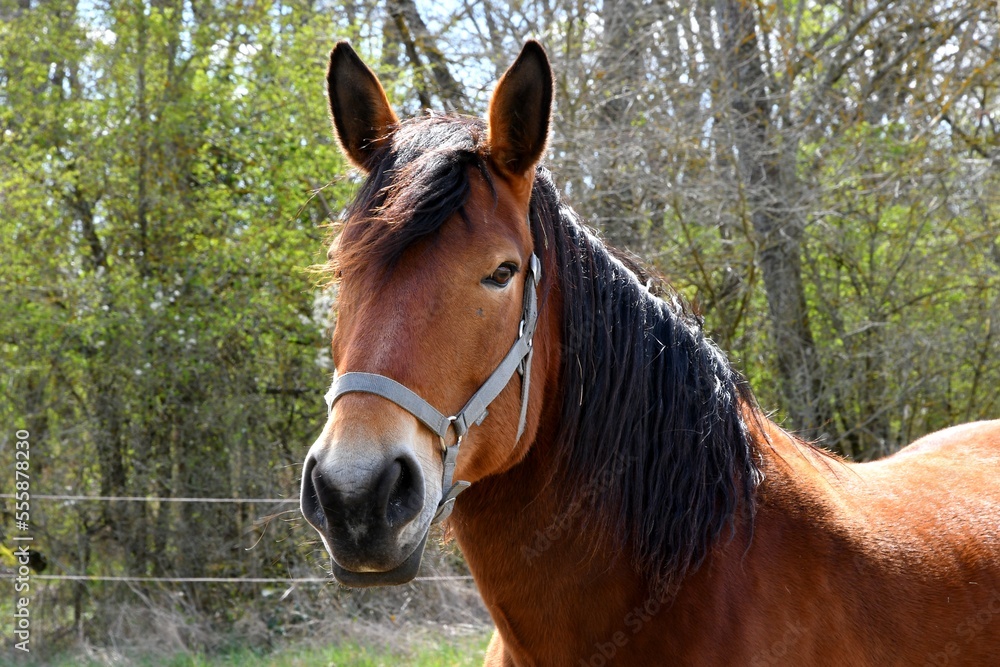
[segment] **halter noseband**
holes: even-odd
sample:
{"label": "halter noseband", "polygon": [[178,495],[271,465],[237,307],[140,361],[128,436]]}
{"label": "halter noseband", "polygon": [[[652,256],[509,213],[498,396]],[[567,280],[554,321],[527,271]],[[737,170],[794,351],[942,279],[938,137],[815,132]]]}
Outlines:
{"label": "halter noseband", "polygon": [[[442,489],[446,489],[432,522],[436,523],[445,520],[450,514],[458,495],[472,484],[466,481],[452,481],[459,448],[463,438],[472,424],[480,425],[488,414],[487,408],[505,388],[516,371],[522,375],[521,406],[516,442],[520,440],[526,425],[531,363],[533,353],[532,340],[538,318],[538,303],[537,288],[541,273],[541,264],[536,255],[532,254],[526,270],[523,301],[523,311],[518,337],[507,354],[498,366],[455,416],[446,416],[409,388],[383,375],[361,372],[349,372],[336,378],[326,397],[331,410],[338,399],[345,394],[355,392],[376,394],[391,401],[411,414],[440,438],[443,463]],[[456,442],[449,447],[445,443],[449,428],[455,429]]]}

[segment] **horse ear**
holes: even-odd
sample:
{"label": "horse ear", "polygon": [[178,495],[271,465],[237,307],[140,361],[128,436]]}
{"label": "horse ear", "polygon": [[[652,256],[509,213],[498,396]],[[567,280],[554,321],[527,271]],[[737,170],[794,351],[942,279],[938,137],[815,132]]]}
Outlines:
{"label": "horse ear", "polygon": [[347,41],[339,41],[331,52],[327,76],[329,103],[335,134],[345,155],[357,166],[367,171],[372,156],[386,145],[391,128],[399,122],[390,105],[384,90],[377,77],[364,63]]}
{"label": "horse ear", "polygon": [[529,40],[524,45],[519,55],[500,80],[491,97],[488,115],[489,130],[488,143],[492,160],[500,170],[514,176],[522,176],[541,159],[546,147],[553,97],[553,77],[549,62],[543,47],[537,41]]}

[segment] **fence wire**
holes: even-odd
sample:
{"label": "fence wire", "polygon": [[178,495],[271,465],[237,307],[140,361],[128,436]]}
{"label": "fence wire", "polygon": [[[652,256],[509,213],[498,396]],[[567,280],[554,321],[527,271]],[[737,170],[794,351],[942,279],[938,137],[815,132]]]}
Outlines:
{"label": "fence wire", "polygon": [[[31,493],[31,499],[37,499],[71,501],[107,501],[179,503],[258,503],[267,504],[290,503],[299,503],[299,498],[223,498],[169,497],[135,496],[103,496],[69,495],[35,494]],[[11,499],[15,498],[15,494],[0,494],[0,498]]]}
{"label": "fence wire", "polygon": [[[145,583],[159,582],[168,583],[253,583],[257,584],[270,583],[290,584],[309,583],[331,584],[336,582],[333,578],[321,577],[291,578],[231,577],[153,577],[131,576],[71,575],[49,575],[31,574],[31,580],[57,580],[91,582],[112,582]],[[413,578],[412,582],[455,581],[471,581],[474,577],[467,575],[453,575],[449,576],[427,576]],[[0,579],[11,580],[17,578],[15,574],[1,574]]]}
{"label": "fence wire", "polygon": [[[334,584],[334,579],[326,577],[282,578],[238,577],[154,577],[132,576],[70,575],[53,575],[31,574],[31,580],[57,581],[104,582],[149,583],[155,582],[166,583],[232,583],[253,584],[276,583],[289,585],[302,583],[319,584]],[[258,503],[262,504],[299,503],[299,498],[217,498],[130,496],[102,496],[43,494],[31,494],[31,499],[59,500],[63,501],[150,502],[201,503]],[[415,577],[412,582],[452,581],[471,581],[474,577],[467,575]],[[0,580],[9,580],[16,579],[17,575],[9,573],[0,573]],[[15,499],[15,494],[0,494],[0,498]]]}

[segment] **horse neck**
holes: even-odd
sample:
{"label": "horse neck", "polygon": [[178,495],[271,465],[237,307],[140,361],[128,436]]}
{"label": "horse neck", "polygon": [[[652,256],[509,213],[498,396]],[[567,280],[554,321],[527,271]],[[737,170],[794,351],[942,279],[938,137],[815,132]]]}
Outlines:
{"label": "horse neck", "polygon": [[[593,638],[611,638],[644,630],[641,637],[658,636],[657,655],[684,655],[689,649],[686,636],[698,636],[698,628],[711,627],[713,608],[698,601],[716,599],[726,584],[706,570],[731,572],[746,546],[746,539],[734,539],[681,586],[676,602],[655,589],[633,566],[633,552],[616,544],[589,521],[587,496],[573,501],[574,493],[548,474],[560,461],[547,436],[555,435],[543,426],[535,443],[523,462],[510,470],[477,483],[464,494],[452,517],[452,526],[485,603],[503,639],[506,652],[518,658],[517,665],[578,665],[576,658],[594,652]],[[745,525],[736,525],[737,535],[746,535]]]}
{"label": "horse neck", "polygon": [[561,311],[557,292],[541,316],[536,356],[541,402],[535,439],[524,459],[506,471],[477,482],[459,499],[450,523],[508,652],[522,657],[523,664],[578,664],[564,661],[565,655],[588,655],[594,651],[593,638],[612,638],[622,631],[637,643],[656,637],[655,655],[692,656],[700,649],[696,641],[731,641],[724,633],[738,629],[719,619],[720,609],[735,609],[756,595],[749,582],[757,582],[781,591],[769,558],[759,558],[750,552],[751,541],[766,544],[792,534],[806,553],[823,553],[828,532],[815,524],[826,503],[818,489],[800,480],[815,477],[824,466],[841,465],[779,429],[753,406],[743,404],[743,413],[766,481],[757,489],[765,500],[752,523],[747,512],[737,514],[732,537],[715,543],[707,560],[666,597],[634,568],[633,551],[588,521],[590,493],[600,493],[599,485],[591,491],[568,487],[566,480],[552,473],[563,468],[565,452],[557,445],[563,398],[558,370],[561,339],[553,314]]}
{"label": "horse neck", "polygon": [[570,500],[574,495],[550,474],[560,463],[552,443],[556,432],[542,425],[538,438],[522,462],[503,473],[477,482],[462,496],[451,519],[451,529],[458,540],[481,595],[499,631],[509,654],[519,656],[517,664],[562,665],[560,650],[564,651],[580,636],[608,636],[607,618],[621,618],[647,595],[644,583],[630,567],[630,555],[599,546],[609,538],[582,522],[588,510],[586,502]]}
{"label": "horse neck", "polygon": [[[651,602],[663,604],[663,594],[635,567],[634,548],[602,528],[591,512],[602,491],[599,470],[592,488],[573,488],[565,475],[569,448],[592,443],[559,443],[564,398],[560,354],[562,348],[562,294],[556,285],[543,300],[533,365],[533,399],[528,433],[536,433],[524,459],[509,469],[476,482],[457,502],[449,526],[460,544],[483,597],[506,642],[521,640],[524,645],[545,650],[546,642],[538,642],[534,628],[545,628],[548,633],[559,633],[558,623],[563,623],[566,642],[582,636],[610,636],[620,628],[606,626],[609,620],[626,618],[631,610]],[[723,559],[737,561],[750,529],[737,516],[735,528],[737,537],[724,550]],[[546,253],[544,275],[556,276],[553,254]],[[685,595],[708,584],[698,584],[703,578],[699,572]],[[707,475],[709,479],[726,479],[726,475]]]}
{"label": "horse neck", "polygon": [[[558,473],[563,467],[565,454],[557,444],[564,397],[560,379],[561,324],[562,296],[557,286],[545,296],[536,333],[532,388],[537,397],[529,410],[529,430],[536,435],[523,460],[503,472],[478,481],[462,495],[449,522],[449,531],[457,538],[484,600],[508,645],[519,635],[511,628],[540,621],[523,615],[551,613],[551,591],[593,578],[587,573],[601,573],[604,582],[614,582],[618,589],[612,595],[631,598],[643,585],[631,572],[628,554],[622,553],[612,560],[600,555],[611,550],[598,547],[610,539],[581,523],[590,508]],[[552,618],[536,626],[554,631]],[[547,275],[555,275],[550,266],[546,266]],[[612,570],[621,571],[614,576],[608,576]],[[572,614],[565,614],[564,619],[573,619]]]}
{"label": "horse neck", "polygon": [[[539,629],[548,637],[561,636],[567,643],[580,636],[603,636],[607,629],[607,618],[622,618],[633,606],[642,604],[650,596],[645,580],[633,570],[631,553],[614,545],[612,536],[601,532],[594,521],[587,521],[594,495],[601,492],[599,485],[590,490],[572,488],[558,472],[564,469],[566,453],[558,443],[564,401],[560,373],[562,296],[557,286],[545,297],[536,334],[533,391],[537,391],[537,401],[528,412],[537,414],[532,444],[523,460],[501,473],[479,480],[461,497],[449,522],[449,531],[457,538],[484,600],[509,650],[524,656],[542,656],[554,645],[534,635]],[[585,601],[590,612],[581,615],[573,600]],[[530,664],[561,664],[554,654],[549,659]],[[550,265],[545,268],[548,275],[556,275]]]}

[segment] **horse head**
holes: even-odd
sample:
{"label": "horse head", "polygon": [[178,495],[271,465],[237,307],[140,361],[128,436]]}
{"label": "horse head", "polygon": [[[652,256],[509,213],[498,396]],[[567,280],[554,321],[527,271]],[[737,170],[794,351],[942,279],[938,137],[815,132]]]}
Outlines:
{"label": "horse head", "polygon": [[447,514],[458,493],[478,480],[511,467],[524,456],[539,424],[540,390],[529,391],[531,373],[544,378],[553,364],[534,349],[545,346],[544,335],[535,336],[542,272],[528,220],[535,169],[546,147],[553,93],[552,74],[543,48],[528,41],[493,93],[486,119],[433,115],[399,122],[379,81],[346,42],[339,43],[329,56],[328,91],[335,135],[346,157],[367,176],[329,255],[339,278],[338,313],[332,346],[336,371],[326,425],[305,460],[300,503],[305,517],[320,534],[332,558],[334,575],[344,584],[356,586],[399,584],[415,577],[432,521]]}

